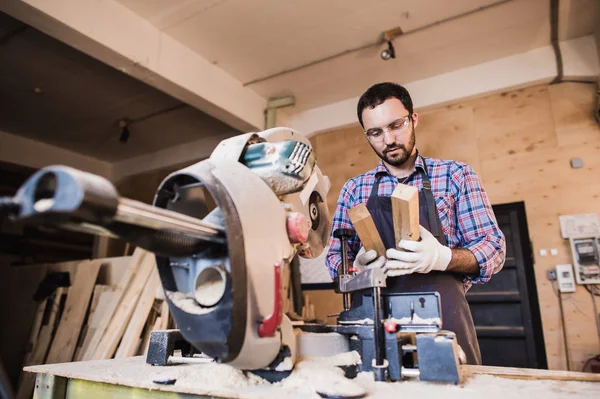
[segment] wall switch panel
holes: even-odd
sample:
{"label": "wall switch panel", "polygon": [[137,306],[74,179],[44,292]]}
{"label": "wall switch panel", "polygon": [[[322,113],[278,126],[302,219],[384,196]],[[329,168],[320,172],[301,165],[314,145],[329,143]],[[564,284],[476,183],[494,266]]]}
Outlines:
{"label": "wall switch panel", "polygon": [[558,284],[559,291],[563,293],[575,292],[575,277],[574,277],[572,265],[568,264],[562,264],[556,266],[556,272]]}

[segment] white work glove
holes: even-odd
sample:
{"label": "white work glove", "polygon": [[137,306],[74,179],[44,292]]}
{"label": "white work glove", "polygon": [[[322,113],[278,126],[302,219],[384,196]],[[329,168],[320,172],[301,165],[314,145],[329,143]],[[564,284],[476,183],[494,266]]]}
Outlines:
{"label": "white work glove", "polygon": [[[386,253],[387,261],[384,266],[384,272],[389,276],[397,276],[415,273],[428,273],[433,270],[440,271],[446,270],[452,258],[452,253],[450,248],[441,244],[428,230],[420,226],[421,241],[401,240],[398,244],[399,249],[388,249]],[[401,251],[405,250],[410,252]]]}
{"label": "white work glove", "polygon": [[361,271],[367,268],[381,268],[385,265],[386,260],[385,256],[381,256],[377,259],[377,254],[375,250],[365,251],[365,247],[361,247],[354,261],[353,266]]}

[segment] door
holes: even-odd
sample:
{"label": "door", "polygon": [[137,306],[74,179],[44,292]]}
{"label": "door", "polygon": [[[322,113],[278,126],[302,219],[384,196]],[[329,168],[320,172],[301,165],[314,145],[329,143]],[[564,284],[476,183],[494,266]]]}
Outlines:
{"label": "door", "polygon": [[482,285],[473,285],[466,295],[472,313],[481,350],[483,365],[537,368],[547,368],[541,321],[533,265],[533,261],[529,239],[524,202],[493,206],[498,223],[506,238],[506,259],[504,268],[487,283]]}

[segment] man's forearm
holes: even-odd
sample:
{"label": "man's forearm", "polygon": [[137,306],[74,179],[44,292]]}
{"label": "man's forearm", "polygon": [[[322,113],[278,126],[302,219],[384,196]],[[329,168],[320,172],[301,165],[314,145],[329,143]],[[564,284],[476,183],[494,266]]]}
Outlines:
{"label": "man's forearm", "polygon": [[480,267],[475,257],[471,251],[467,249],[461,248],[452,248],[452,257],[447,269],[447,271],[464,274],[470,276],[476,276],[480,274]]}

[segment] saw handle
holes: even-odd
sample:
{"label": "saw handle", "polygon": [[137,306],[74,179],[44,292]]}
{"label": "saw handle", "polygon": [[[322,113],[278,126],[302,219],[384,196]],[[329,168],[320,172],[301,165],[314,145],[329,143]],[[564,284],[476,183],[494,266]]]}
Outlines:
{"label": "saw handle", "polygon": [[259,337],[273,337],[282,321],[283,315],[282,293],[281,274],[281,265],[278,263],[274,265],[275,276],[274,274],[274,303],[273,312],[261,322],[258,328],[258,333]]}

